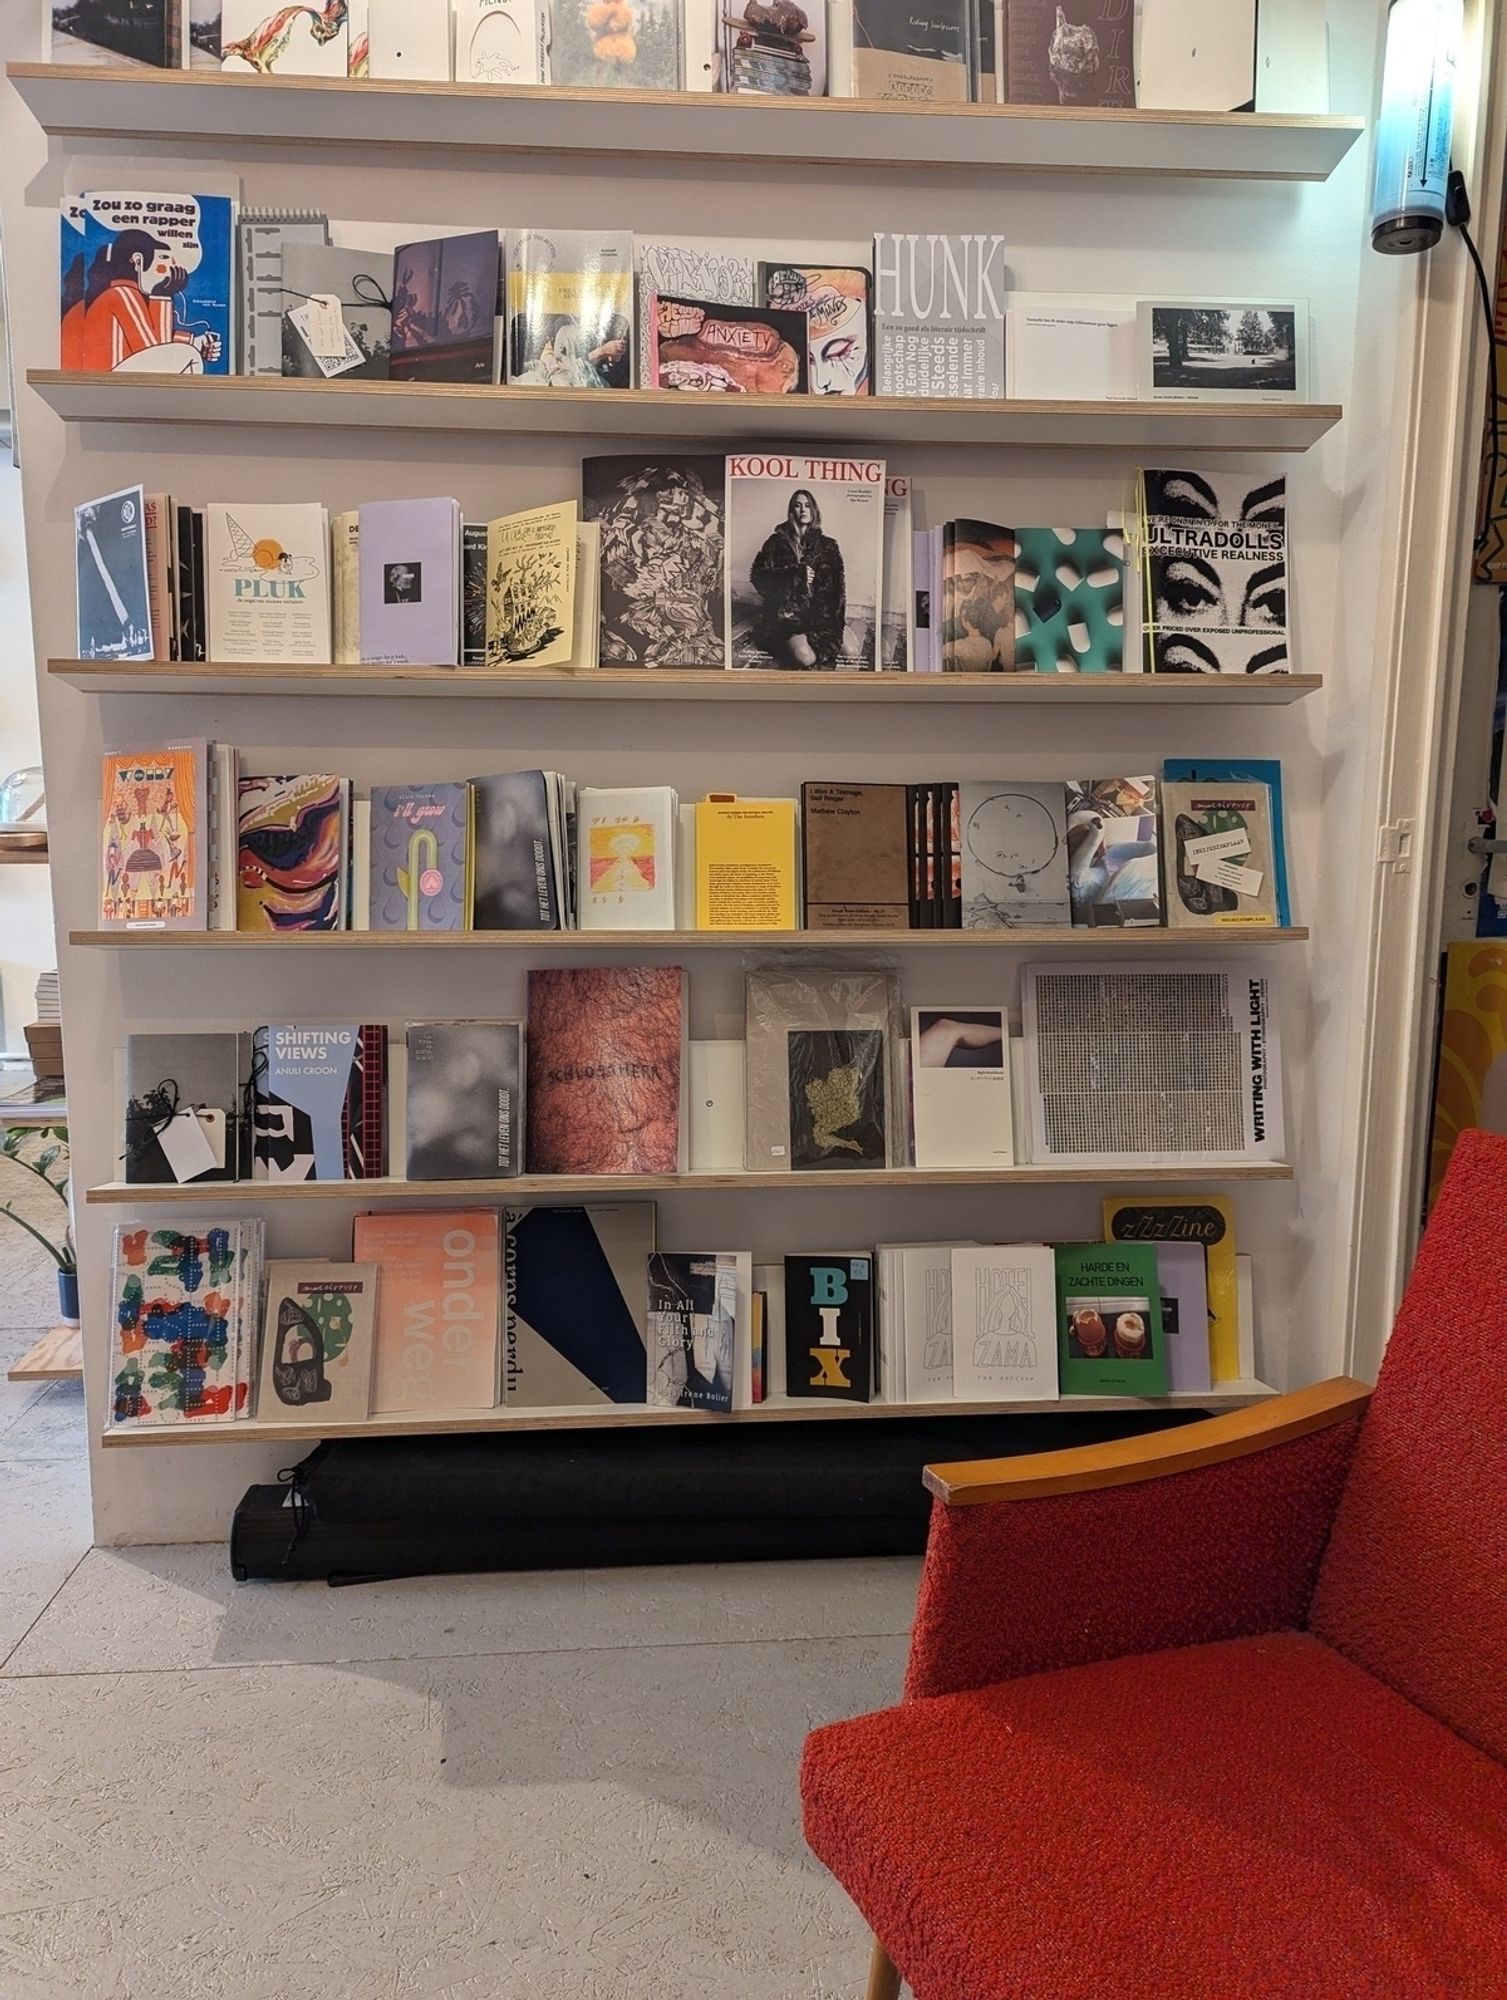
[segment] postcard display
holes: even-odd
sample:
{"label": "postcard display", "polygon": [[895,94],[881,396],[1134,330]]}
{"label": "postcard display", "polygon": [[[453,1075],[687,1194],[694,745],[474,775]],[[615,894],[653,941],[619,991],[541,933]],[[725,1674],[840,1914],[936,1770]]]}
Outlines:
{"label": "postcard display", "polygon": [[[1006,1070],[1020,1033],[1022,950],[1008,922],[1069,924],[1068,883],[1028,874],[1011,843],[1047,779],[1125,785],[1177,758],[1282,757],[1290,810],[1304,811],[1318,754],[1283,710],[1172,702],[1053,705],[794,700],[775,680],[749,700],[414,700],[383,696],[374,670],[365,692],[121,694],[104,703],[59,685],[45,689],[50,792],[68,802],[57,875],[59,932],[96,929],[95,774],[105,751],[216,735],[257,749],[250,771],[339,773],[375,800],[388,788],[453,785],[488,770],[562,769],[590,786],[672,786],[683,803],[713,790],[800,798],[802,784],[959,779],[978,825],[979,913],[1006,912],[995,942],[958,950],[899,935],[904,951],[845,945],[840,932],[801,942],[829,993],[840,978],[867,982],[854,1008],[818,1007],[794,1022],[811,1063],[844,1055],[864,1112],[851,1157],[821,1158],[824,1129],[809,1091],[759,1096],[747,1140],[788,1154],[738,1194],[658,1185],[655,1245],[666,1255],[752,1252],[755,1267],[798,1255],[872,1252],[877,1241],[1055,1244],[1099,1237],[1097,1188],[1053,1185],[1052,1165],[1008,1190],[969,1182],[946,1165],[854,1190],[842,1169],[892,1173],[911,1158],[906,1052],[915,1008],[953,1020],[1002,1009],[1009,1029],[990,1074]],[[467,523],[548,507],[585,486],[584,516],[602,521],[602,606],[617,602],[615,508],[639,441],[617,430],[607,387],[590,437],[520,434],[493,441],[405,428],[94,425],[59,424],[38,406],[24,463],[33,547],[51,550],[74,506],[133,485],[220,502],[215,557],[230,580],[261,539],[256,508],[301,501],[334,517],[365,505],[454,493]],[[79,1187],[122,1181],[110,1064],[130,1033],[266,1022],[524,1021],[531,973],[556,964],[639,965],[644,950],[584,935],[569,954],[447,951],[440,936],[334,951],[248,944],[229,965],[212,952],[61,948],[70,1058],[82,1070],[74,1165]],[[1069,451],[886,441],[881,427],[845,429],[844,460],[909,478],[916,526],[1040,520],[1039,483],[1053,492],[1047,517],[1099,528],[1126,512],[1136,472],[1188,465],[1288,478],[1295,672],[1320,670],[1302,637],[1326,631],[1331,582],[1303,544],[1343,466],[1320,476],[1299,457],[1185,455],[1179,447]],[[769,179],[732,158],[599,181],[598,232],[769,245],[777,263],[804,232],[822,245],[917,229],[944,194],[948,233],[1000,234],[998,176],[957,168],[942,183],[893,165],[867,176],[782,161]],[[427,182],[433,158],[399,146],[330,152],[316,199],[328,213],[500,219],[510,230],[580,215],[544,177],[491,158],[462,202],[453,166]],[[1134,292],[1147,263],[1182,241],[1181,284],[1210,296],[1247,296],[1238,219],[1222,242],[1189,248],[1176,179],[1160,182],[1157,204],[1122,206],[1113,177],[1055,182],[1043,172],[1011,200],[1074,204],[1076,241],[1098,245],[1084,289]],[[812,481],[784,464],[789,437],[727,429],[718,397],[666,429],[678,462],[703,469],[687,511],[711,495],[749,567]],[[100,1489],[123,1532],[217,1532],[246,1479],[287,1460],[287,1444],[240,1451],[107,1452]],[[388,1180],[339,1196],[185,1195],[185,1218],[267,1216],[267,1258],[352,1260],[351,1218],[419,1206]],[[642,608],[631,666],[702,666],[709,675],[765,673],[782,635],[757,624],[736,591],[674,642],[664,594]],[[56,218],[13,193],[6,223],[18,372],[56,365]],[[692,1047],[745,1035],[747,974],[782,962],[737,940],[678,952],[671,937],[647,954],[657,966],[685,965],[685,1020]],[[1068,957],[1088,963],[1261,961],[1288,1006],[1302,1006],[1306,953],[1263,946],[1241,929],[1139,954],[1132,936]],[[1186,1182],[1232,1199],[1262,1287],[1295,1229],[1293,1192],[1194,1168]],[[260,207],[308,205],[307,170],[269,141],[236,158],[231,140],[214,165]],[[135,1211],[123,1204],[80,1206],[87,1340],[104,1340],[112,1229]],[[1269,299],[1307,290],[1320,323],[1324,283],[1280,262],[1288,220],[1269,204],[1262,267]],[[1004,290],[1061,288],[1059,266],[1031,265],[1045,222],[1004,234]],[[74,610],[42,570],[36,588],[36,647],[41,658],[71,655]],[[1349,205],[1325,185],[1304,192],[1310,242],[1354,234]],[[848,657],[818,671],[872,669],[878,611],[870,595]],[[866,472],[861,536],[877,570],[885,486]],[[1342,315],[1326,318],[1319,395],[1339,388]],[[1185,802],[1195,840],[1216,826],[1207,785]],[[1315,911],[1300,852],[1290,857],[1296,921]],[[550,1203],[537,1181],[517,1196],[485,1188],[476,1205]],[[1029,1104],[1016,1085],[1013,1158],[1028,1158]],[[909,301],[879,295],[875,324],[909,325]],[[476,1134],[436,1134],[437,1174]],[[33,161],[42,139],[27,118],[17,157]],[[981,387],[998,386],[993,352],[977,358]],[[89,186],[88,159],[68,162],[69,186]],[[1242,182],[1211,186],[1241,214]],[[1049,823],[1041,838],[1069,846],[1072,828]],[[874,394],[885,393],[883,347],[875,345]],[[430,1135],[410,1127],[407,1146],[422,1160]],[[914,334],[893,365],[919,367]],[[722,666],[728,634],[747,664]],[[609,1201],[641,1200],[630,1179]],[[240,657],[230,612],[226,660]]]}

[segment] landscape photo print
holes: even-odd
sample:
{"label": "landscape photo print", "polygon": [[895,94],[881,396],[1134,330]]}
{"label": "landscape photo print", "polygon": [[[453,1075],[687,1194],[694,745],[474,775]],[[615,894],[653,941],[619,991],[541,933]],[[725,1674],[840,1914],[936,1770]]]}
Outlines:
{"label": "landscape photo print", "polygon": [[1151,397],[1234,402],[1302,400],[1306,395],[1305,310],[1296,304],[1219,303],[1147,302],[1140,306],[1140,343],[1143,392]]}

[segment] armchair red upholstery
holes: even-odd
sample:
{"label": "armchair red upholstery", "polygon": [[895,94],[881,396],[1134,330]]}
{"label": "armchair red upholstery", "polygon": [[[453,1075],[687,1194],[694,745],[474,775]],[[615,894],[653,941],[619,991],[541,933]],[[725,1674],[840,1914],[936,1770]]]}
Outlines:
{"label": "armchair red upholstery", "polygon": [[1331,2000],[1501,2000],[1507,1993],[1507,1351],[1507,1141],[1471,1134],[1461,1142],[1421,1252],[1368,1414],[1358,1385],[1325,1385],[1252,1412],[1113,1446],[927,1473],[945,1501],[935,1508],[903,1705],[811,1736],[801,1772],[807,1840],[855,1899],[880,1940],[870,1996],[893,1994],[897,1967],[919,2000]]}

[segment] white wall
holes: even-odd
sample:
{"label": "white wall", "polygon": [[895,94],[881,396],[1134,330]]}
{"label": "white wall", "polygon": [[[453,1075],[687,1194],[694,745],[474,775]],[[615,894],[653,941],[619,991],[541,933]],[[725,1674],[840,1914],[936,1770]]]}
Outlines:
{"label": "white wall", "polygon": [[[41,754],[23,526],[21,477],[0,447],[0,780],[16,769],[40,763]],[[55,963],[49,870],[26,866],[0,867],[0,1052],[25,1052],[24,1025],[35,1019],[34,994],[38,973]]]}
{"label": "white wall", "polygon": [[[1339,1370],[1350,1192],[1360,1107],[1348,1064],[1369,841],[1334,834],[1375,821],[1370,643],[1378,578],[1367,556],[1367,520],[1384,487],[1392,381],[1373,338],[1356,372],[1357,292],[1365,250],[1366,145],[1324,186],[1060,178],[824,172],[782,162],[676,174],[657,162],[499,159],[467,174],[448,156],[422,168],[409,155],[275,148],[240,164],[248,200],[322,205],[335,218],[680,229],[702,235],[844,237],[883,228],[1005,229],[1015,281],[1028,290],[1307,297],[1313,306],[1315,399],[1346,402],[1348,422],[1311,455],[1272,462],[1291,478],[1298,666],[1327,674],[1328,693],[1288,710],[1033,712],[912,710],[901,720],[850,707],[745,709],[394,701],[90,698],[63,686],[42,688],[43,725],[54,797],[76,802],[54,833],[62,926],[91,926],[95,904],[95,783],[101,747],[174,729],[236,741],[253,768],[344,769],[360,783],[552,764],[589,783],[663,778],[693,797],[710,783],[746,791],[793,791],[803,777],[1022,776],[1144,769],[1168,754],[1281,755],[1287,774],[1296,917],[1319,928],[1314,951],[1282,950],[1289,1107],[1298,1181],[1238,1190],[1239,1234],[1258,1257],[1263,1372],[1285,1385]],[[561,440],[406,433],[398,443],[377,433],[63,425],[21,390],[38,656],[72,652],[71,507],[141,477],[187,500],[320,498],[334,511],[368,498],[456,494],[469,518],[575,494],[580,446]],[[519,1011],[525,956],[374,960],[124,954],[64,950],[62,972],[71,1050],[93,1049],[91,1095],[74,1093],[78,1182],[113,1179],[118,1117],[108,1079],[125,1030],[329,1015],[384,1019]],[[1094,1190],[676,1197],[661,1203],[661,1240],[735,1242],[765,1253],[896,1235],[1079,1236],[1098,1233]],[[971,512],[998,519],[1091,520],[1119,501],[1135,462],[1125,454],[928,448],[892,456],[919,485],[923,520]],[[104,1542],[220,1536],[239,1492],[293,1454],[242,1445],[95,1453],[96,1527]],[[5,221],[19,367],[54,365],[56,220],[65,167],[6,93]],[[1383,0],[1335,0],[1336,110],[1370,110]],[[1015,955],[966,963],[906,954],[906,999],[967,1002],[1014,990]],[[82,1238],[90,1409],[102,1416],[106,1373],[106,1272],[114,1210],[85,1211]],[[194,185],[209,169],[161,143],[126,162],[77,141],[69,184]],[[275,1252],[339,1252],[346,1209],[326,1202],[271,1210]],[[737,1004],[739,956],[697,953],[693,966],[692,1033],[714,1033]],[[1368,271],[1369,296],[1384,325],[1389,277]]]}

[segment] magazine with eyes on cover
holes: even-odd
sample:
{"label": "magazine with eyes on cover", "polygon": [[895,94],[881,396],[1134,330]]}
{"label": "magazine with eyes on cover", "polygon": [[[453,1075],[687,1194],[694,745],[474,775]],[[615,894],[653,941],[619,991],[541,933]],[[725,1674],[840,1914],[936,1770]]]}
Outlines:
{"label": "magazine with eyes on cover", "polygon": [[1138,504],[1145,671],[1161,673],[1285,674],[1291,671],[1288,628],[1287,493],[1285,477],[1270,478],[1257,471],[1236,473],[1149,469],[1140,473]]}

